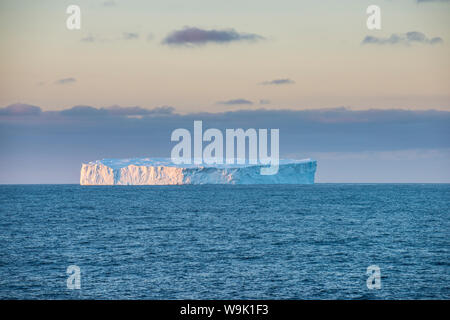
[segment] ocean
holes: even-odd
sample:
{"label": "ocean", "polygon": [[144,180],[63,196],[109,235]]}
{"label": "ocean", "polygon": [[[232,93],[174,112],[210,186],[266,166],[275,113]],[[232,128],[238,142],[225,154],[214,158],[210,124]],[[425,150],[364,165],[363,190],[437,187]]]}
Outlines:
{"label": "ocean", "polygon": [[[142,186],[18,185],[0,185],[0,299],[450,299],[450,184],[317,184],[312,185],[271,185],[237,186],[228,185]],[[81,289],[68,289],[66,269],[72,265],[79,266]],[[368,289],[366,268],[376,265],[380,271],[380,289]]]}

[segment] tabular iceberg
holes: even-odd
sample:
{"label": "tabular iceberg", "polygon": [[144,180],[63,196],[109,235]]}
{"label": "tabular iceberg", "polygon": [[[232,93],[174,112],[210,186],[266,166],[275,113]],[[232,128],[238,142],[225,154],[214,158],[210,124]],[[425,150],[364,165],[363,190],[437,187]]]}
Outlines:
{"label": "tabular iceberg", "polygon": [[82,165],[80,180],[80,185],[174,185],[197,184],[313,184],[316,168],[316,161],[311,159],[297,160],[280,160],[278,173],[274,175],[261,175],[260,170],[263,165],[238,164],[196,165],[190,164],[176,165],[172,163],[171,159],[159,158],[136,158],[132,159],[106,159],[94,161]]}

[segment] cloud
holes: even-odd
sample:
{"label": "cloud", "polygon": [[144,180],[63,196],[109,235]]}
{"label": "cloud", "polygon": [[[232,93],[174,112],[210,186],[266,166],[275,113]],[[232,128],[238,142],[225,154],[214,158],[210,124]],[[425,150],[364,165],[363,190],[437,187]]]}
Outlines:
{"label": "cloud", "polygon": [[81,39],[80,41],[85,42],[91,43],[96,41],[97,39],[92,35],[90,34],[82,38]]}
{"label": "cloud", "polygon": [[138,33],[130,32],[124,32],[123,35],[123,39],[128,40],[137,39],[139,38],[139,34]]}
{"label": "cloud", "polygon": [[417,3],[421,3],[434,2],[450,2],[450,0],[417,0]]}
{"label": "cloud", "polygon": [[[278,110],[264,109],[232,111],[216,113],[202,112],[198,113],[178,114],[173,107],[166,106],[149,109],[136,106],[131,107],[113,106],[99,108],[81,105],[59,111],[42,111],[40,107],[26,104],[14,104],[0,109],[0,127],[9,121],[10,115],[21,116],[36,115],[33,126],[38,125],[42,122],[43,127],[48,124],[57,125],[64,123],[80,123],[92,125],[92,133],[99,127],[107,128],[108,132],[127,135],[129,116],[144,116],[137,122],[132,122],[149,134],[154,134],[159,130],[165,132],[174,127],[191,127],[194,119],[203,120],[208,125],[219,128],[280,128],[281,135],[296,137],[289,142],[294,145],[300,142],[301,148],[330,152],[338,151],[381,150],[419,148],[431,148],[450,147],[450,142],[447,138],[450,134],[450,112],[431,110],[416,111],[395,109],[389,110],[364,110],[356,111],[343,108],[299,110]],[[136,129],[130,128],[130,135]]]}
{"label": "cloud", "polygon": [[75,78],[71,77],[67,78],[60,79],[56,81],[55,80],[55,84],[63,85],[68,84],[75,83],[77,80]]}
{"label": "cloud", "polygon": [[292,80],[287,78],[283,79],[277,79],[269,81],[265,81],[260,84],[264,85],[279,85],[292,84],[296,83]]}
{"label": "cloud", "polygon": [[41,115],[54,117],[63,116],[64,118],[71,117],[75,118],[98,117],[130,117],[137,116],[141,117],[150,116],[158,116],[173,115],[175,111],[175,108],[168,106],[164,106],[148,109],[137,106],[131,107],[124,107],[115,105],[109,107],[97,108],[90,106],[79,105],[59,111],[49,111],[43,112],[40,107],[26,104],[16,103],[18,104],[13,104],[0,109],[0,116],[34,116]]}
{"label": "cloud", "polygon": [[[104,108],[80,106],[59,111],[41,111],[40,107],[16,104],[0,109],[0,183],[78,183],[81,162],[104,158],[155,157],[169,157],[174,143],[170,141],[171,132],[179,127],[193,131],[193,120],[202,120],[204,128],[217,128],[223,131],[228,128],[278,128],[280,132],[280,156],[319,157],[318,176],[322,181],[375,181],[391,181],[404,179],[408,181],[450,181],[450,170],[448,164],[448,151],[443,157],[433,155],[440,150],[450,150],[450,112],[431,110],[414,111],[406,110],[365,110],[355,111],[344,108],[305,110],[276,110],[264,109],[231,111],[216,113],[205,112],[180,114],[170,107],[150,108],[113,106]],[[418,150],[406,154],[398,150]]]}
{"label": "cloud", "polygon": [[386,38],[373,36],[367,36],[363,39],[362,44],[390,45],[400,44],[409,45],[415,43],[419,43],[432,45],[436,44],[443,43],[443,39],[439,37],[428,38],[424,33],[419,32],[415,31],[411,31],[403,34],[399,34],[393,33],[390,37]]}
{"label": "cloud", "polygon": [[151,109],[146,109],[138,106],[132,107],[122,107],[117,105],[109,107],[97,108],[90,106],[77,105],[71,108],[56,112],[66,117],[94,117],[117,116],[130,117],[137,116],[144,117],[142,116],[163,115],[169,115],[173,113],[175,109],[169,106],[164,106]]}
{"label": "cloud", "polygon": [[101,43],[113,41],[124,40],[131,40],[138,39],[140,38],[140,34],[136,32],[124,32],[119,36],[104,37],[96,36],[90,34],[80,39],[81,42],[92,43],[96,42]]}
{"label": "cloud", "polygon": [[110,106],[112,107],[103,108],[103,110],[106,110],[109,115],[128,116],[137,116],[160,115],[169,115],[174,113],[175,108],[168,106],[164,106],[158,107],[151,109],[147,109],[136,106],[137,107],[128,107],[114,106]]}
{"label": "cloud", "polygon": [[40,107],[26,104],[22,104],[18,103],[17,104],[13,104],[3,108],[0,108],[0,116],[33,116],[40,115],[42,111]]}
{"label": "cloud", "polygon": [[113,0],[108,0],[103,2],[103,6],[107,7],[111,7],[116,6],[116,2]]}
{"label": "cloud", "polygon": [[233,100],[221,101],[217,102],[217,104],[226,105],[252,105],[253,103],[254,102],[244,99],[231,99]]}
{"label": "cloud", "polygon": [[107,114],[105,110],[103,109],[99,109],[92,107],[79,105],[81,106],[75,106],[69,109],[63,110],[59,112],[61,115],[66,116],[103,116]]}
{"label": "cloud", "polygon": [[256,34],[246,33],[239,33],[233,29],[214,30],[206,30],[194,27],[185,27],[184,29],[171,32],[162,42],[164,44],[174,46],[200,46],[209,43],[217,43],[221,44],[235,42],[245,41],[252,42],[265,39],[263,37]]}

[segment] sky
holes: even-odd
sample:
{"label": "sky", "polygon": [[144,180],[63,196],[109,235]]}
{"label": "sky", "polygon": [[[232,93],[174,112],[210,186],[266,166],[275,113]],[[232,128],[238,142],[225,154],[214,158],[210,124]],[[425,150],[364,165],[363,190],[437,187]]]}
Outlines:
{"label": "sky", "polygon": [[[170,132],[178,126],[191,129],[193,120],[203,120],[206,126],[222,128],[280,128],[281,155],[285,157],[311,157],[318,160],[317,182],[450,182],[449,156],[450,70],[450,1],[417,0],[377,1],[328,0],[316,1],[283,0],[277,1],[257,0],[166,0],[162,1],[118,0],[61,1],[3,0],[0,4],[0,139],[0,183],[77,183],[82,162],[104,158],[146,156],[170,156]],[[81,8],[81,30],[70,30],[66,28],[67,6],[76,4]],[[368,30],[366,8],[374,4],[381,8],[381,30]]]}

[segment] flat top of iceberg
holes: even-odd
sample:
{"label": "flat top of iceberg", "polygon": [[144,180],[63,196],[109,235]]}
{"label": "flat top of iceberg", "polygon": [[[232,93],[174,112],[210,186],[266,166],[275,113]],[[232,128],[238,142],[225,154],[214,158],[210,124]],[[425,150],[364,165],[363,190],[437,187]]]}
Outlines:
{"label": "flat top of iceberg", "polygon": [[[98,165],[102,164],[113,169],[118,169],[126,167],[130,165],[141,166],[162,166],[167,167],[190,168],[204,167],[225,168],[236,168],[241,167],[256,166],[253,164],[207,164],[203,163],[199,165],[197,164],[174,164],[170,158],[140,158],[118,159],[108,158],[110,159],[105,159],[93,161],[86,164],[91,165]],[[292,159],[279,159],[279,165],[295,164],[311,162],[315,160],[309,159],[296,160]],[[262,165],[264,164],[258,163],[257,165]]]}

